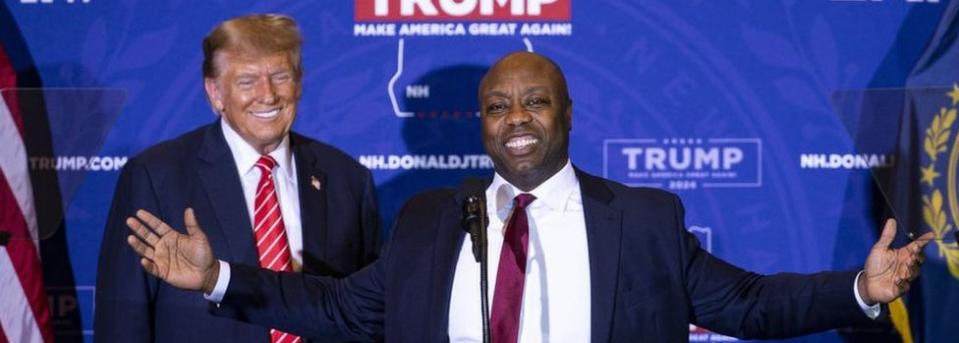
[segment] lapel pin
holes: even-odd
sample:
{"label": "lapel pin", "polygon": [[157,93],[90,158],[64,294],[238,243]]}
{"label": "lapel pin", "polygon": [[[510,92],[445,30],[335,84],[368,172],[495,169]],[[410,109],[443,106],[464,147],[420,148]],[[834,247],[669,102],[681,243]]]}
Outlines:
{"label": "lapel pin", "polygon": [[315,176],[311,176],[310,179],[311,179],[310,182],[313,188],[318,191],[321,190],[321,182]]}

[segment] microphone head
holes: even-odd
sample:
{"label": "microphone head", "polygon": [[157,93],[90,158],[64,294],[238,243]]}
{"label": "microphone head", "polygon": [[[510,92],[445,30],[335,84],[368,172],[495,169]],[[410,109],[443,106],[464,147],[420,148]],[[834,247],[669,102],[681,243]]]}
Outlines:
{"label": "microphone head", "polygon": [[473,248],[473,252],[476,262],[483,263],[485,260],[487,240],[486,235],[486,228],[488,224],[488,218],[486,212],[486,189],[490,183],[489,179],[478,178],[474,177],[466,177],[455,195],[457,201],[462,205],[461,224],[463,229],[469,233]]}
{"label": "microphone head", "polygon": [[456,202],[462,206],[462,223],[465,229],[469,230],[466,226],[469,221],[480,219],[482,225],[488,222],[486,214],[486,189],[491,181],[489,178],[471,177],[465,177],[462,182],[455,195]]}
{"label": "microphone head", "polygon": [[473,177],[465,177],[458,188],[455,196],[457,202],[462,204],[469,196],[477,196],[485,202],[485,191],[491,181],[487,178]]}
{"label": "microphone head", "polygon": [[466,197],[463,204],[461,224],[466,231],[472,233],[471,226],[472,223],[480,219],[483,211],[482,198],[474,194]]}

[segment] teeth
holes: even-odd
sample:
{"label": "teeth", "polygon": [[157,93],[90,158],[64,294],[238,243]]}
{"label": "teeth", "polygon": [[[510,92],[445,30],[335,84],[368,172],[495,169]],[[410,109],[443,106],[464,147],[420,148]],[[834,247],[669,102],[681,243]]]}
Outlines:
{"label": "teeth", "polygon": [[538,139],[527,136],[519,137],[511,139],[505,144],[507,148],[516,149],[521,149],[534,144],[538,143]]}
{"label": "teeth", "polygon": [[278,115],[279,113],[279,109],[273,109],[275,110],[261,112],[253,111],[249,112],[254,116],[260,118],[272,118]]}

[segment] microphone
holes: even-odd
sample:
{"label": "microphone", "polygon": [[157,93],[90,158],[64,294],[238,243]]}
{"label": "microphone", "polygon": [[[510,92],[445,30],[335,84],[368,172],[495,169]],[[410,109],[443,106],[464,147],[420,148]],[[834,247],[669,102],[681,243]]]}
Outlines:
{"label": "microphone", "polygon": [[490,343],[488,284],[487,233],[488,220],[485,193],[488,182],[478,178],[467,177],[461,186],[458,198],[462,200],[462,211],[461,224],[464,230],[468,232],[472,243],[472,251],[475,259],[480,265],[480,293],[483,342]]}
{"label": "microphone", "polygon": [[463,213],[461,223],[463,227],[469,234],[472,244],[472,251],[475,259],[478,263],[483,261],[486,254],[487,239],[486,234],[486,230],[488,219],[486,214],[485,197],[479,196],[475,194],[471,194],[464,200],[463,207]]}
{"label": "microphone", "polygon": [[488,225],[488,219],[486,207],[485,190],[487,182],[482,179],[473,177],[464,178],[459,194],[460,193],[462,200],[462,209],[461,224],[464,230],[469,234],[472,244],[472,251],[476,262],[481,263],[485,260],[487,245],[486,229]]}

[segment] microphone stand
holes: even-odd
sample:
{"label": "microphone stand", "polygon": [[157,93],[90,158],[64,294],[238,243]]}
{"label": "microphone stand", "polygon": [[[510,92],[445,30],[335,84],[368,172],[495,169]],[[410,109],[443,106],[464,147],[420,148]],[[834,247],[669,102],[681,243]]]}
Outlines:
{"label": "microphone stand", "polygon": [[486,205],[484,199],[474,195],[470,195],[464,203],[464,215],[462,224],[469,233],[472,243],[472,251],[475,259],[480,265],[481,316],[482,320],[483,342],[490,343],[490,339],[488,285],[488,268],[487,235],[488,218],[486,214]]}

